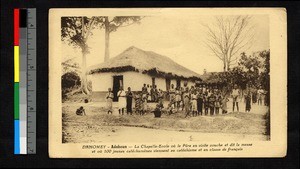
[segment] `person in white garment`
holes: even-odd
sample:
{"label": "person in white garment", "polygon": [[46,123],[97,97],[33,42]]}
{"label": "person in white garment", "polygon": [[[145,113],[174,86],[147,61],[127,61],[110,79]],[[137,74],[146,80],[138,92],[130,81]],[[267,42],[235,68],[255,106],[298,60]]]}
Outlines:
{"label": "person in white garment", "polygon": [[124,115],[124,112],[126,108],[126,93],[123,89],[123,87],[120,87],[120,89],[117,94],[118,98],[118,102],[119,112],[120,116],[121,114]]}
{"label": "person in white garment", "polygon": [[113,93],[110,87],[108,90],[108,92],[106,95],[107,111],[107,114],[111,113],[112,115],[113,108],[112,110],[113,97]]}
{"label": "person in white garment", "polygon": [[260,87],[258,91],[257,90],[258,101],[258,105],[264,105],[262,103],[264,99],[264,91],[260,85]]}
{"label": "person in white garment", "polygon": [[239,112],[239,110],[238,99],[240,95],[240,90],[239,90],[237,85],[235,83],[234,88],[232,91],[231,95],[233,99],[233,111],[234,113],[235,106],[236,104],[238,114]]}

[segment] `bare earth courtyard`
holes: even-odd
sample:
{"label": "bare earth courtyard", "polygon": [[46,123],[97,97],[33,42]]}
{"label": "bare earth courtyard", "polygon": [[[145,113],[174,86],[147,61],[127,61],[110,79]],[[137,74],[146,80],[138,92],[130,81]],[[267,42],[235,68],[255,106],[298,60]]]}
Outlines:
{"label": "bare earth courtyard", "polygon": [[[62,105],[63,138],[62,143],[78,143],[111,142],[139,142],[143,143],[180,141],[209,141],[214,140],[235,141],[239,141],[243,140],[247,141],[252,140],[260,141],[269,140],[269,135],[267,135],[266,113],[268,112],[268,107],[264,106],[252,105],[251,113],[246,113],[243,111],[245,106],[243,102],[240,102],[240,113],[231,113],[219,115],[207,116],[201,116],[184,118],[185,114],[181,111],[177,113],[169,115],[165,113],[161,118],[154,118],[153,113],[149,112],[143,116],[135,114],[131,115],[119,115],[116,108],[112,115],[108,115],[104,109],[106,102],[91,102],[83,105],[87,115],[85,116],[77,116],[75,113],[76,109],[82,105],[82,103],[66,102]],[[228,110],[232,110],[231,100],[228,104]],[[150,103],[149,107],[153,107],[155,105]]]}

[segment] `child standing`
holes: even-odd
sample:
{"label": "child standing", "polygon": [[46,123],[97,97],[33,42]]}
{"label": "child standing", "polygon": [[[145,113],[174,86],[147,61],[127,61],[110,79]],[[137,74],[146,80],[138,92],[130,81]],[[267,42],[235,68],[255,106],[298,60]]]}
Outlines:
{"label": "child standing", "polygon": [[186,90],[183,96],[184,96],[184,110],[186,114],[185,118],[190,115],[190,96],[188,88],[186,88]]}
{"label": "child standing", "polygon": [[229,100],[225,94],[221,101],[221,104],[222,114],[226,114],[227,112],[227,103]]}
{"label": "child standing", "polygon": [[177,87],[175,93],[175,106],[177,110],[178,111],[180,107],[181,97],[181,91],[179,87]]}
{"label": "child standing", "polygon": [[147,97],[143,97],[142,100],[141,106],[140,115],[144,115],[147,109]]}
{"label": "child standing", "polygon": [[136,94],[135,97],[135,113],[139,114],[140,113],[140,109],[141,105],[140,106],[141,102],[141,99],[140,94]]}
{"label": "child standing", "polygon": [[170,102],[169,102],[167,110],[169,115],[173,114],[174,108],[174,104],[173,104]]}
{"label": "child standing", "polygon": [[209,103],[209,102],[207,94],[205,97],[204,95],[204,103],[205,113],[204,111],[205,115],[208,115]]}
{"label": "child standing", "polygon": [[203,102],[203,96],[201,90],[200,91],[198,94],[197,101],[197,115],[201,115],[202,116]]}
{"label": "child standing", "polygon": [[214,115],[215,101],[216,100],[214,95],[215,94],[211,93],[208,100],[209,100],[210,115]]}
{"label": "child standing", "polygon": [[198,97],[195,89],[194,91],[192,91],[191,99],[192,107],[192,115],[195,116],[199,113],[196,112],[198,111],[197,104],[197,97]]}
{"label": "child standing", "polygon": [[216,113],[214,114],[219,114],[219,110],[221,103],[220,104],[221,100],[221,96],[220,95],[218,96],[217,97],[215,104]]}
{"label": "child standing", "polygon": [[158,103],[163,105],[164,94],[162,90],[160,89],[159,88],[158,97],[157,95]]}

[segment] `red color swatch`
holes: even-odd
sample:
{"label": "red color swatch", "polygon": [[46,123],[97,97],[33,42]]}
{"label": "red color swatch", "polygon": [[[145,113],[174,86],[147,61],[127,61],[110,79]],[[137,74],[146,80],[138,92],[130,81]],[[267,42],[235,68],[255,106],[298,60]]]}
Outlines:
{"label": "red color swatch", "polygon": [[14,46],[19,46],[19,9],[14,9]]}

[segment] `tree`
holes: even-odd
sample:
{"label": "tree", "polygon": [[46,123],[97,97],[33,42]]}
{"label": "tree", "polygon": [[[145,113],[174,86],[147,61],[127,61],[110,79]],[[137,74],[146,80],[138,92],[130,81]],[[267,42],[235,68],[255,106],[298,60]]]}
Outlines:
{"label": "tree", "polygon": [[111,19],[107,16],[104,16],[102,19],[100,26],[101,28],[105,29],[105,54],[104,61],[107,61],[109,58],[109,47],[110,33],[117,31],[117,29],[121,27],[125,27],[131,25],[135,23],[140,23],[140,20],[143,18],[139,16],[116,16]]}
{"label": "tree", "polygon": [[244,51],[251,46],[251,44],[253,41],[253,37],[254,33],[253,28],[250,23],[251,17],[247,16],[219,16],[215,18],[215,23],[211,25],[204,25],[207,29],[207,38],[205,43],[207,47],[211,50],[213,54],[219,58],[223,63],[223,71],[228,71],[232,65],[234,65],[238,59],[238,55],[239,55],[241,51]]}
{"label": "tree", "polygon": [[62,74],[64,74],[70,72],[75,72],[79,74],[80,73],[81,73],[79,64],[73,60],[77,57],[73,57],[73,58],[68,59],[64,61],[62,61]]}
{"label": "tree", "polygon": [[268,93],[267,95],[267,99],[269,98],[270,82],[270,65],[269,61],[270,57],[270,51],[262,51],[254,53],[251,55],[246,55],[246,53],[242,52],[238,63],[239,64],[228,71],[218,73],[209,78],[210,80],[213,79],[217,79],[218,83],[226,84],[226,87],[230,90],[231,87],[235,84],[236,84],[243,89],[246,89],[247,85],[247,84],[256,88],[262,87]]}
{"label": "tree", "polygon": [[264,50],[266,51],[259,52],[259,57],[263,59],[262,66],[262,71],[260,73],[260,80],[262,88],[268,91],[270,90],[270,51],[268,50]]}
{"label": "tree", "polygon": [[80,48],[82,53],[81,78],[81,89],[84,94],[88,94],[90,93],[87,86],[87,80],[86,61],[86,56],[89,52],[89,48],[87,44],[87,39],[88,41],[90,34],[91,36],[91,30],[94,29],[95,23],[101,18],[91,17],[92,18],[84,17],[62,17],[61,20],[61,37],[62,41],[66,41],[69,42],[69,45]]}

